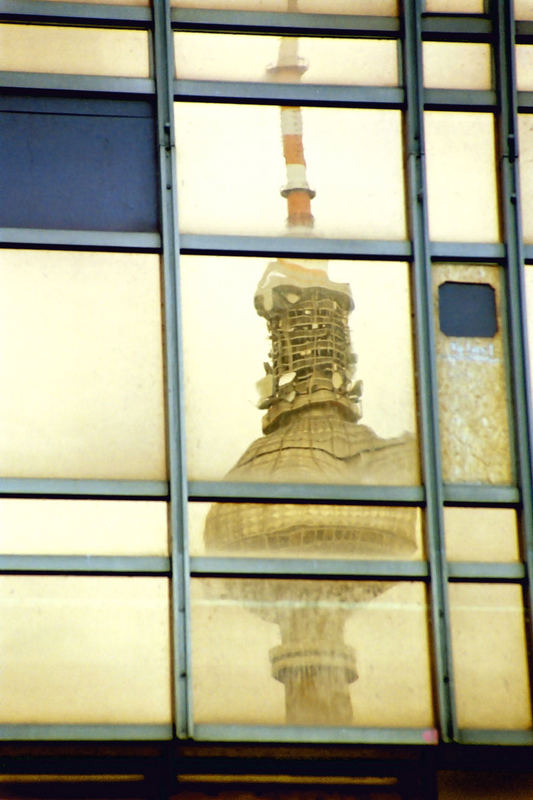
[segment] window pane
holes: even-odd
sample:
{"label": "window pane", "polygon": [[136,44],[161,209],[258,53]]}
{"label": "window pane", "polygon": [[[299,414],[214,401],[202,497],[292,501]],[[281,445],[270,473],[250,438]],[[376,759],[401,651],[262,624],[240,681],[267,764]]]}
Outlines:
{"label": "window pane", "polygon": [[531,0],[514,0],[514,10],[515,18],[518,19],[533,20],[533,5]]}
{"label": "window pane", "polygon": [[169,588],[167,579],[144,578],[5,576],[0,578],[0,608],[2,617],[0,659],[1,723],[167,723],[171,717],[169,625]]}
{"label": "window pane", "polygon": [[171,0],[170,6],[200,8],[218,8],[230,10],[242,10],[315,13],[366,15],[382,16],[397,15],[398,5],[397,0]]}
{"label": "window pane", "polygon": [[132,501],[37,499],[0,499],[0,550],[1,554],[100,555],[164,556],[168,554],[167,529],[167,504],[163,502],[145,501]]}
{"label": "window pane", "polygon": [[[505,368],[504,322],[502,308],[500,273],[498,267],[482,265],[433,264],[435,308],[437,361],[439,392],[439,414],[444,481],[451,482],[509,483],[512,479],[507,392]],[[442,307],[439,309],[439,289],[448,282],[470,285],[482,285],[494,291],[496,307],[496,331],[493,336],[447,335],[443,330]],[[478,321],[467,319],[469,332]],[[464,308],[465,317],[470,309]]]}
{"label": "window pane", "polygon": [[0,24],[0,70],[51,73],[63,73],[128,77],[148,77],[150,72],[148,44],[148,32],[142,31],[27,25]]}
{"label": "window pane", "polygon": [[258,36],[182,32],[174,34],[177,77],[185,79],[205,79],[343,84],[393,86],[398,84],[398,63],[396,42],[392,40],[313,38],[309,37],[286,37]]}
{"label": "window pane", "polygon": [[529,361],[530,392],[533,394],[533,383],[532,379],[533,373],[533,266],[525,266],[525,279],[526,299],[527,321],[528,345]]}
{"label": "window pane", "polygon": [[389,726],[432,726],[432,715],[425,588],[420,584],[379,582],[192,579],[192,647],[195,721],[218,723]]}
{"label": "window pane", "polygon": [[248,503],[196,503],[189,503],[189,546],[192,555],[229,555],[271,557],[386,559],[420,559],[424,556],[420,509],[394,507]]}
{"label": "window pane", "polygon": [[152,104],[144,101],[98,100],[49,97],[43,96],[0,97],[0,123],[2,127],[2,169],[0,173],[0,227],[49,228],[75,230],[137,231],[155,231],[158,227],[158,182],[156,172],[156,145]]}
{"label": "window pane", "polygon": [[522,222],[524,241],[529,244],[533,243],[533,115],[525,114],[518,114],[519,148],[520,155],[519,162],[522,217]]}
{"label": "window pane", "polygon": [[[388,110],[360,109],[284,108],[281,112],[286,168],[280,135],[280,109],[273,106],[189,103],[176,104],[179,185],[182,191],[180,202],[180,225],[183,232],[281,235],[292,232],[308,234],[312,228],[315,235],[333,237],[402,239],[406,237],[402,151],[401,112]],[[313,210],[299,226],[295,223],[285,227],[287,213],[299,201]]]}
{"label": "window pane", "polygon": [[[300,259],[263,259],[184,256],[181,260],[184,328],[185,387],[188,466],[190,479],[322,482],[380,484],[411,484],[419,481],[412,346],[409,272],[406,263],[333,261],[328,262]],[[259,436],[261,415],[264,435]]]}
{"label": "window pane", "polygon": [[531,727],[531,718],[524,618],[521,587],[512,585],[466,584],[450,584],[452,649],[459,726],[465,728],[522,729]]}
{"label": "window pane", "polygon": [[4,250],[0,258],[0,385],[0,418],[3,424],[0,455],[1,475],[16,477],[165,479],[166,469],[159,256],[154,255],[25,250]]}
{"label": "window pane", "polygon": [[[533,90],[533,45],[519,45],[517,44],[515,48],[516,64],[517,90],[528,91]],[[533,9],[531,15],[533,19]]]}
{"label": "window pane", "polygon": [[429,88],[472,89],[491,89],[491,75],[490,46],[485,44],[452,42],[423,42],[423,51],[424,85]]}
{"label": "window pane", "polygon": [[425,112],[425,122],[430,233],[432,239],[447,241],[467,241],[494,242],[500,239],[493,115],[468,112],[431,112]]}
{"label": "window pane", "polygon": [[484,0],[425,0],[426,10],[430,12],[447,13],[484,13]]}
{"label": "window pane", "polygon": [[519,559],[516,512],[512,509],[496,508],[474,508],[444,507],[444,514],[446,549],[447,556],[450,561],[515,562]]}

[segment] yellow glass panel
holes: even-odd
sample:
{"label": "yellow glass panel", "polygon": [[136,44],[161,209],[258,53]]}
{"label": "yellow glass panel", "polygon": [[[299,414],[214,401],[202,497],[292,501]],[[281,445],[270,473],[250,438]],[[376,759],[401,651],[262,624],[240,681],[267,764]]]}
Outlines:
{"label": "yellow glass panel", "polygon": [[[140,6],[146,6],[150,5],[150,0],[90,0],[90,4],[106,4],[117,5]],[[71,2],[80,3],[87,3],[89,0],[70,0]],[[53,2],[64,2],[64,0],[50,0]]]}
{"label": "yellow glass panel", "polygon": [[[517,88],[520,91],[533,91],[533,45],[519,45],[517,44],[515,48]],[[533,19],[533,11],[532,16]]]}
{"label": "yellow glass panel", "polygon": [[316,83],[393,86],[398,84],[397,42],[391,40],[363,39],[337,39],[302,37],[284,37],[280,39],[269,36],[258,36],[180,32],[174,34],[174,40],[177,77],[185,79],[201,79]]}
{"label": "yellow glass panel", "polygon": [[526,304],[527,314],[527,322],[528,344],[529,361],[530,367],[529,371],[530,381],[530,391],[533,396],[533,383],[532,379],[533,373],[533,266],[525,266],[525,273]]}
{"label": "yellow glass panel", "polygon": [[196,722],[255,724],[284,724],[429,727],[433,726],[425,587],[417,583],[244,580],[192,580],[192,647],[194,710]]}
{"label": "yellow glass panel", "polygon": [[21,71],[45,73],[65,73],[91,75],[105,75],[123,77],[148,77],[150,72],[148,41],[148,33],[143,31],[27,25],[4,24],[0,26],[0,69],[10,71]]}
{"label": "yellow glass panel", "polygon": [[426,10],[430,12],[447,13],[484,13],[484,0],[425,0]]}
{"label": "yellow glass panel", "polygon": [[486,44],[474,43],[446,42],[423,42],[423,51],[424,85],[429,88],[472,89],[491,89],[491,59],[490,46]]}
{"label": "yellow glass panel", "polygon": [[179,180],[182,193],[180,200],[180,221],[182,232],[281,235],[294,231],[286,227],[287,202],[280,189],[304,182],[317,195],[311,201],[315,235],[333,237],[402,239],[406,237],[401,120],[400,111],[369,109],[332,109],[310,108],[281,110],[281,122],[295,139],[302,135],[307,170],[299,163],[285,167],[280,132],[280,110],[273,106],[189,103],[175,105]]}
{"label": "yellow glass panel", "polygon": [[[509,483],[512,479],[505,359],[500,273],[499,268],[485,265],[433,264],[435,326],[439,396],[439,414],[444,481],[454,483]],[[439,287],[448,282],[486,285],[492,287],[495,296],[497,329],[493,337],[445,335],[439,323]]]}
{"label": "yellow glass panel", "polygon": [[169,583],[166,579],[113,577],[109,578],[77,577],[5,576],[0,578],[0,608],[2,623],[0,630],[0,690],[2,698],[0,721],[4,723],[168,723],[171,718],[169,621]]}
{"label": "yellow glass panel", "polygon": [[385,16],[393,16],[398,14],[398,0],[171,0],[171,6],[186,8],[218,8],[230,10],[241,10],[316,13],[364,15]]}
{"label": "yellow glass panel", "polygon": [[514,0],[514,10],[515,18],[518,19],[533,20],[533,0]]}
{"label": "yellow glass panel", "polygon": [[219,503],[211,504],[194,502],[188,505],[189,530],[189,547],[192,555],[229,555],[271,557],[386,559],[419,559],[424,556],[420,509],[403,507],[310,505],[299,504]]}
{"label": "yellow glass panel", "polygon": [[529,244],[533,243],[533,115],[525,114],[518,114],[519,148],[520,158],[519,158],[522,222],[524,241]]}
{"label": "yellow glass panel", "polygon": [[165,479],[166,467],[159,257],[155,255],[26,250],[3,250],[0,259],[0,385],[0,417],[3,426],[0,441],[1,475],[15,477],[43,477],[129,479]]}
{"label": "yellow glass panel", "polygon": [[167,513],[167,504],[163,502],[142,501],[68,500],[0,499],[0,552],[4,554],[33,554],[162,556],[168,554]]}
{"label": "yellow glass panel", "polygon": [[459,727],[464,728],[523,729],[532,725],[530,705],[524,617],[521,588],[515,585],[459,584],[450,584],[452,651]]}
{"label": "yellow glass panel", "polygon": [[[408,265],[389,262],[338,261],[329,263],[315,260],[183,256],[181,260],[188,470],[190,479],[280,481],[386,484],[411,484],[419,482],[409,276]],[[265,305],[284,304],[286,294],[285,337]],[[356,308],[348,314],[351,293]],[[351,360],[355,350],[357,369]],[[269,344],[268,323],[273,337]]]}
{"label": "yellow glass panel", "polygon": [[446,551],[449,561],[516,562],[519,558],[516,513],[513,509],[444,507],[444,516]]}
{"label": "yellow glass panel", "polygon": [[496,242],[500,237],[493,115],[474,112],[425,112],[425,124],[430,236],[434,240]]}

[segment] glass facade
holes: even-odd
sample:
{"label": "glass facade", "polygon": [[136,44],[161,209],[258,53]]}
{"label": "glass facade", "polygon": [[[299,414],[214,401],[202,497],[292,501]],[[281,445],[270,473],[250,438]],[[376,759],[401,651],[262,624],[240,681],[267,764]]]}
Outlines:
{"label": "glass facade", "polygon": [[[116,739],[164,742],[450,747],[533,744],[531,709],[533,522],[531,371],[533,227],[531,50],[533,32],[526,2],[437,0],[355,2],[310,0],[65,3],[0,3],[0,109],[5,167],[0,176],[0,567],[0,694],[0,740]],[[415,797],[406,788],[382,785],[379,797]],[[441,797],[454,797],[454,783],[443,772]]]}

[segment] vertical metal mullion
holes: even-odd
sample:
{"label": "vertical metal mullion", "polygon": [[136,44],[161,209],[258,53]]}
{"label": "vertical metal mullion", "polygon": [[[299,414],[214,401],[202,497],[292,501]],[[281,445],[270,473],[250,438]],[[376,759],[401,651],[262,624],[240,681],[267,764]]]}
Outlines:
{"label": "vertical metal mullion", "polygon": [[177,736],[183,738],[192,735],[192,719],[190,673],[189,588],[189,568],[186,541],[187,485],[184,440],[184,409],[180,325],[179,283],[178,276],[179,242],[177,219],[176,161],[173,110],[173,90],[174,62],[169,0],[153,0],[154,28],[154,54],[157,100],[157,115],[160,180],[160,206],[165,314],[167,424],[170,500],[169,516],[171,549],[172,579],[171,633],[173,645],[173,682],[175,726]]}
{"label": "vertical metal mullion", "polygon": [[528,637],[530,645],[529,669],[531,682],[533,678],[533,661],[531,650],[533,635],[533,498],[531,407],[528,394],[530,382],[527,342],[523,245],[521,224],[516,81],[514,62],[514,25],[513,0],[494,0],[494,28],[497,33],[495,60],[500,113],[499,118],[501,193],[501,202],[506,250],[506,270],[511,379],[514,405],[515,444],[517,475],[521,496],[521,526],[522,546],[527,576],[525,606],[528,619]]}
{"label": "vertical metal mullion", "polygon": [[426,495],[426,527],[430,573],[431,613],[434,653],[434,670],[438,708],[442,737],[446,742],[456,738],[457,732],[453,687],[446,557],[443,542],[443,488],[441,468],[438,411],[438,399],[433,318],[433,299],[427,205],[423,115],[423,96],[421,17],[423,0],[403,0],[404,26],[403,61],[407,105],[405,125],[408,197],[413,253],[412,285],[415,319],[420,428],[423,470]]}

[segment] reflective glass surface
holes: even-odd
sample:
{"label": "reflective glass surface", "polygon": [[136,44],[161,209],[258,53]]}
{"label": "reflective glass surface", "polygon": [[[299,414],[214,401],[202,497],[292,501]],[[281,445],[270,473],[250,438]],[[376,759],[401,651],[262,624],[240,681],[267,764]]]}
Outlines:
{"label": "reflective glass surface", "polygon": [[436,240],[494,242],[500,239],[496,167],[493,115],[474,112],[452,112],[428,111],[424,113],[426,138],[429,224],[431,238]]}
{"label": "reflective glass surface", "polygon": [[419,482],[409,279],[408,265],[389,262],[332,261],[328,263],[315,260],[183,256],[181,260],[188,470],[191,480],[281,481],[382,484],[411,484]]}
{"label": "reflective glass surface", "polygon": [[165,479],[166,470],[161,311],[159,257],[154,255],[27,250],[3,250],[0,259],[0,367],[2,435],[0,439],[0,474],[11,477],[114,478],[123,479]]}
{"label": "reflective glass surface", "polygon": [[531,379],[533,375],[533,266],[527,265],[525,269],[526,308],[527,312],[527,324],[528,344],[529,364],[530,390],[533,394],[533,383]]}
{"label": "reflective glass surface", "polygon": [[2,498],[0,502],[0,554],[93,555],[109,555],[156,556],[168,554],[167,527],[167,504],[163,502],[145,501],[129,501]]}
{"label": "reflective glass surface", "polygon": [[286,37],[258,36],[180,32],[174,34],[174,41],[177,78],[196,79],[344,84],[362,85],[393,86],[398,84],[398,69],[397,46],[393,40],[313,38],[309,37]]}
{"label": "reflective glass surface", "polygon": [[[493,266],[456,264],[433,264],[433,271],[440,428],[444,481],[451,482],[509,483],[512,478],[510,451],[508,396],[505,365],[505,332],[499,268]],[[439,306],[439,288],[448,283],[479,285],[493,288],[496,307],[496,331],[493,336],[449,335],[443,332],[442,310]],[[474,313],[472,309],[465,308],[465,314]]]}
{"label": "reflective glass surface", "polygon": [[425,588],[417,583],[227,579],[193,579],[192,584],[192,644],[195,722],[258,724],[286,724],[380,726],[433,726],[432,713]]}
{"label": "reflective glass surface", "polygon": [[204,555],[319,558],[392,559],[420,559],[424,555],[420,509],[403,507],[310,505],[299,504],[243,503],[195,503],[188,504],[189,526],[189,547],[192,555]]}
{"label": "reflective glass surface", "polygon": [[529,0],[514,0],[514,10],[515,18],[518,19],[533,20],[533,3]]}
{"label": "reflective glass surface", "polygon": [[116,76],[121,77],[148,77],[150,70],[147,32],[143,31],[28,25],[2,24],[0,28],[0,69],[10,71]]}
{"label": "reflective glass surface", "polygon": [[[533,45],[527,45],[517,44],[515,48],[517,89],[524,91],[533,91]],[[533,20],[533,3],[531,17]]]}
{"label": "reflective glass surface", "polygon": [[4,576],[0,578],[0,609],[2,621],[0,628],[0,692],[2,697],[0,723],[165,723],[171,720],[169,624],[169,583],[166,579],[117,577],[109,578],[78,577]]}
{"label": "reflective glass surface", "polygon": [[428,42],[423,42],[423,57],[424,85],[429,88],[472,89],[491,89],[491,73],[490,46],[486,44],[453,42]]}
{"label": "reflective glass surface", "polygon": [[508,585],[454,583],[450,585],[452,650],[459,727],[465,728],[522,729],[531,727],[531,717],[522,592],[520,586]]}
{"label": "reflective glass surface", "polygon": [[219,8],[229,10],[241,10],[316,13],[367,15],[381,16],[398,15],[398,0],[171,0],[171,6],[194,8]]}
{"label": "reflective glass surface", "polygon": [[406,237],[401,111],[366,109],[282,108],[273,106],[191,103],[175,104],[181,231],[189,233],[272,235],[295,234],[346,238],[401,239]]}
{"label": "reflective glass surface", "polygon": [[501,508],[478,508],[444,507],[444,521],[447,558],[452,561],[505,562],[515,562],[519,559],[516,510]]}
{"label": "reflective glass surface", "polygon": [[518,114],[519,148],[520,155],[519,162],[522,217],[522,225],[524,241],[529,244],[533,243],[533,115],[527,114]]}
{"label": "reflective glass surface", "polygon": [[425,0],[425,7],[427,11],[442,13],[484,13],[484,0]]}

